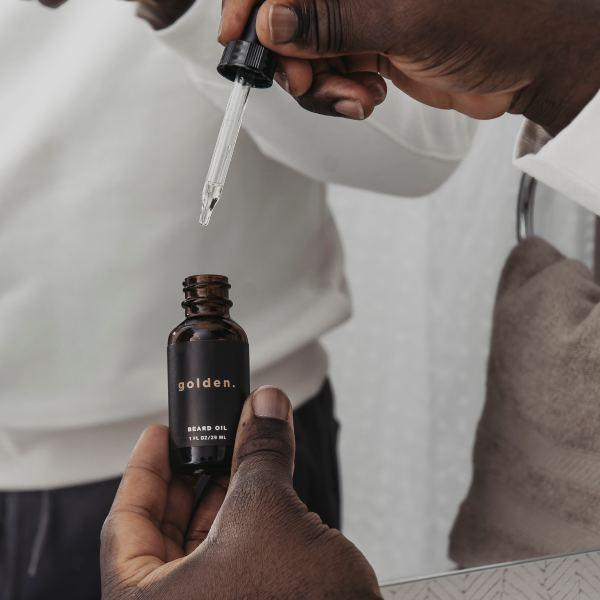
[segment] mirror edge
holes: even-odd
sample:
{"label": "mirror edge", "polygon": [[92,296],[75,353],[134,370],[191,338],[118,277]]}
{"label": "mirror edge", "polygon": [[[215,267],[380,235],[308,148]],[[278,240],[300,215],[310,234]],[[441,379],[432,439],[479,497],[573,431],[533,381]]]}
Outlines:
{"label": "mirror edge", "polygon": [[[567,597],[569,590],[584,589],[595,592],[596,597],[600,598],[600,549],[556,556],[448,572],[439,575],[415,578],[381,585],[381,589],[384,600],[403,599],[435,600],[441,597],[450,600],[489,600],[506,597],[522,600],[551,600],[560,597]],[[504,590],[511,590],[505,597]],[[578,594],[572,598],[579,598]]]}

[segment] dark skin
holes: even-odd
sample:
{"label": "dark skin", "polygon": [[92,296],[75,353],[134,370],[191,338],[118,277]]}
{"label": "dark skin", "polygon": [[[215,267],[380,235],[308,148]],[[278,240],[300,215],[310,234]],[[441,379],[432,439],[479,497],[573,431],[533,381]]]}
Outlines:
{"label": "dark skin", "polygon": [[[419,101],[438,108],[453,109],[478,119],[494,118],[506,112],[524,115],[554,136],[570,123],[600,88],[600,0],[394,0],[357,0],[352,2],[336,0],[267,0],[259,12],[257,28],[261,42],[283,56],[279,66],[286,73],[290,91],[304,108],[324,114],[336,114],[332,107],[340,98],[356,98],[364,105],[366,117],[375,105],[364,82],[382,76]],[[220,36],[222,44],[239,36],[254,0],[226,0]],[[334,68],[323,63],[326,57],[344,59],[345,67]],[[366,71],[359,71],[352,62],[358,56],[372,64]]]}
{"label": "dark skin", "polygon": [[[319,599],[370,600],[381,598],[375,574],[363,555],[339,532],[323,525],[316,514],[308,512],[293,489],[292,480],[295,447],[292,408],[285,394],[276,388],[260,388],[246,400],[237,433],[231,481],[228,476],[213,478],[194,511],[194,480],[171,475],[168,459],[168,429],[158,424],[147,429],[134,450],[101,537],[102,600],[149,599],[180,600],[295,599]],[[261,416],[260,394],[268,396],[271,417]]]}
{"label": "dark skin", "polygon": [[[153,28],[157,30],[165,28],[172,24],[187,11],[194,2],[194,0],[137,0],[138,4],[136,13],[141,18],[145,19]],[[52,8],[57,8],[68,0],[39,0],[39,2],[45,6]]]}
{"label": "dark skin", "polygon": [[[412,97],[428,105],[443,109],[453,109],[477,119],[495,118],[506,112],[523,115],[555,135],[572,121],[600,88],[600,0],[394,0],[267,0],[259,12],[257,28],[261,42],[281,55],[276,80],[307,110],[327,115],[366,119],[386,96],[385,78]],[[137,13],[157,30],[171,25],[193,4],[193,0],[139,0]],[[225,0],[219,37],[222,44],[239,37],[255,0]],[[352,100],[361,105],[357,115],[342,114],[334,108],[340,100]],[[47,6],[58,6],[66,0],[39,0]]]}

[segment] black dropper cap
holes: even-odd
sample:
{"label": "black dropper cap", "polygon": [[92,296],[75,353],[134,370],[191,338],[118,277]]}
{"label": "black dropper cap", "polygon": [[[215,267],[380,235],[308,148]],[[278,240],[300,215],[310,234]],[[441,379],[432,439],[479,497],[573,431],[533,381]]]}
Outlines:
{"label": "black dropper cap", "polygon": [[252,87],[257,88],[268,88],[272,86],[274,75],[278,61],[278,55],[260,44],[256,32],[256,17],[263,2],[254,6],[251,12],[241,39],[228,42],[217,69],[220,74],[231,81],[234,81],[240,68],[254,75]]}

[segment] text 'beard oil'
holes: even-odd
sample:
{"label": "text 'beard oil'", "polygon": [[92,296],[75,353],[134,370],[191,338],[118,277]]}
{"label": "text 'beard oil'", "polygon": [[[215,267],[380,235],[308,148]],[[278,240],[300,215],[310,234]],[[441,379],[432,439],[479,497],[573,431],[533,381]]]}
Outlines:
{"label": "text 'beard oil'", "polygon": [[172,472],[185,475],[226,473],[230,471],[237,428],[244,402],[250,391],[249,350],[247,336],[241,327],[230,318],[229,284],[227,277],[216,275],[199,275],[186,278],[183,283],[185,295],[182,305],[185,309],[186,319],[170,333],[168,341],[168,384],[170,461]]}

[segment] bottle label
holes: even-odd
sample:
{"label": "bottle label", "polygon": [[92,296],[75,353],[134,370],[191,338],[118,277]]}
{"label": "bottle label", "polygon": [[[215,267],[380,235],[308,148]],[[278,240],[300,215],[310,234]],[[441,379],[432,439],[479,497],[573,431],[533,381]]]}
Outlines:
{"label": "bottle label", "polygon": [[249,358],[249,345],[243,342],[213,341],[195,341],[168,345],[168,377],[169,423],[171,444],[178,448],[194,446],[224,445],[233,445],[243,405],[250,391]]}

